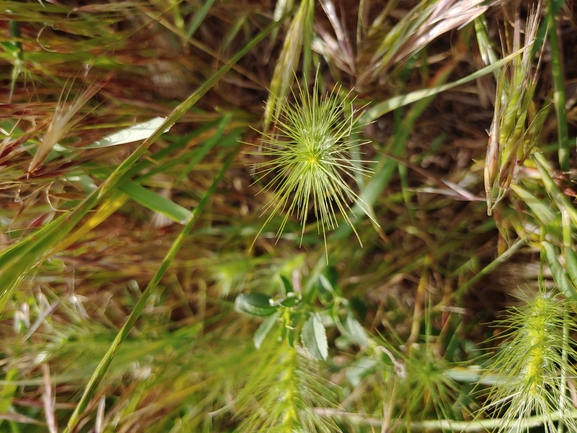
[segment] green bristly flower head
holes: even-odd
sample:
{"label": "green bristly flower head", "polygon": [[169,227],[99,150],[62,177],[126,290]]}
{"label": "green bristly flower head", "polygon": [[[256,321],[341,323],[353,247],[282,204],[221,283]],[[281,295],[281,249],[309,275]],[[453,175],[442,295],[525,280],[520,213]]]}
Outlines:
{"label": "green bristly flower head", "polygon": [[258,182],[272,174],[273,178],[264,189],[275,191],[272,200],[266,204],[263,213],[270,213],[259,234],[275,214],[284,213],[284,217],[277,234],[280,237],[291,214],[295,213],[302,227],[301,242],[311,209],[317,222],[318,232],[323,234],[326,249],[326,232],[338,227],[337,210],[352,228],[361,244],[360,238],[353,225],[348,214],[351,210],[351,204],[355,203],[374,221],[369,212],[368,207],[349,185],[349,181],[354,181],[356,175],[368,175],[373,172],[363,166],[363,161],[352,158],[351,151],[363,143],[350,137],[359,129],[357,111],[352,106],[352,101],[347,102],[347,98],[339,96],[340,87],[336,86],[330,93],[323,97],[319,95],[317,80],[313,88],[312,94],[299,85],[299,95],[294,95],[296,103],[283,102],[274,118],[276,130],[272,136],[263,132],[263,149],[259,154],[264,160],[257,165]]}
{"label": "green bristly flower head", "polygon": [[[503,420],[498,432],[527,432],[533,417],[538,417],[542,423],[545,433],[555,433],[559,431],[577,432],[577,424],[573,417],[572,402],[568,389],[567,381],[577,376],[577,372],[571,362],[576,357],[575,342],[569,334],[575,330],[573,319],[568,315],[572,308],[572,302],[567,299],[561,300],[541,289],[537,296],[523,307],[512,309],[510,317],[500,322],[508,330],[506,343],[497,355],[487,373],[486,378],[494,382],[484,407],[485,414],[491,412]],[[565,429],[559,429],[559,425],[563,425]]]}

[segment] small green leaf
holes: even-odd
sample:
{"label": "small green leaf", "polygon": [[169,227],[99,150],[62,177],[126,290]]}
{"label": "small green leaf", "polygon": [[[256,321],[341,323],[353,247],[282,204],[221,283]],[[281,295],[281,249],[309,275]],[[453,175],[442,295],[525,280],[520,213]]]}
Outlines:
{"label": "small green leaf", "polygon": [[288,296],[278,303],[283,306],[288,308],[292,307],[296,305],[301,302],[300,301],[301,299],[293,294],[289,294],[289,296]]}
{"label": "small green leaf", "polygon": [[294,293],[294,291],[293,287],[291,283],[287,278],[282,275],[279,275],[280,281],[281,290],[283,291],[284,295],[288,295],[290,293]]}
{"label": "small green leaf", "polygon": [[277,310],[271,315],[261,323],[254,335],[253,341],[256,348],[260,350],[262,343],[268,334],[277,322],[282,313],[281,310]]}
{"label": "small green leaf", "polygon": [[273,314],[277,311],[277,307],[271,305],[271,298],[267,295],[256,292],[255,291],[254,293],[244,294],[238,296],[235,301],[235,306],[236,310],[253,316],[265,317]]}
{"label": "small green leaf", "polygon": [[119,189],[128,195],[137,202],[151,210],[161,213],[177,223],[184,224],[189,221],[193,214],[187,209],[153,191],[146,188],[133,181],[127,181],[121,185]]}
{"label": "small green leaf", "polygon": [[328,356],[328,347],[326,333],[325,329],[318,316],[316,313],[310,315],[303,327],[301,336],[303,344],[309,354],[318,359],[326,360]]}
{"label": "small green leaf", "polygon": [[335,291],[333,286],[327,278],[327,277],[321,274],[318,279],[318,292],[321,299],[325,304],[331,302],[335,297]]}
{"label": "small green leaf", "polygon": [[323,274],[326,278],[333,288],[336,288],[338,283],[338,273],[335,267],[333,266],[327,266],[323,272]]}
{"label": "small green leaf", "polygon": [[368,346],[368,340],[367,335],[365,330],[359,322],[349,313],[347,316],[345,323],[345,328],[347,332],[347,337],[354,343],[360,346]]}

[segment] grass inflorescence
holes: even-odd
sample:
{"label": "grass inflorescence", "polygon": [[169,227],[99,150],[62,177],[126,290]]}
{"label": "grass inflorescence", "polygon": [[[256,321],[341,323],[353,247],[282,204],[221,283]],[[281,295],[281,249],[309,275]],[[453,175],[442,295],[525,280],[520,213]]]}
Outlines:
{"label": "grass inflorescence", "polygon": [[274,118],[276,130],[271,134],[263,133],[263,149],[256,154],[265,159],[257,165],[258,182],[272,176],[264,188],[273,192],[271,200],[264,206],[264,211],[270,213],[264,226],[278,213],[285,213],[277,235],[281,235],[291,214],[295,213],[302,227],[301,240],[304,235],[311,208],[326,245],[326,233],[338,227],[337,210],[353,229],[361,241],[348,215],[351,210],[351,203],[356,203],[370,216],[367,207],[349,184],[357,174],[368,175],[373,172],[363,165],[364,161],[353,159],[353,148],[361,146],[362,142],[352,136],[362,125],[357,125],[359,109],[353,108],[353,101],[347,101],[348,95],[342,97],[338,86],[325,96],[320,95],[318,79],[311,92],[300,86],[294,102],[284,101],[281,105],[280,114]]}
{"label": "grass inflorescence", "polygon": [[572,415],[573,403],[568,393],[567,381],[577,376],[577,371],[571,363],[577,354],[574,340],[569,337],[569,331],[575,330],[575,324],[569,314],[573,303],[556,298],[554,294],[540,291],[536,297],[520,307],[511,309],[509,317],[499,323],[500,327],[507,330],[502,336],[505,340],[487,372],[495,381],[483,410],[497,413],[504,421],[498,431],[524,431],[526,420],[533,416],[541,417],[546,432],[558,432],[558,422],[569,431],[575,431],[577,425]]}

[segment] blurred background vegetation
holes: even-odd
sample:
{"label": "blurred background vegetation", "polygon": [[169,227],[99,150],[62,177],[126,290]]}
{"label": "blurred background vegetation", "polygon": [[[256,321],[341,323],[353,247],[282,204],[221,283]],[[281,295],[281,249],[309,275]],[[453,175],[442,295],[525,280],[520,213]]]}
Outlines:
{"label": "blurred background vegetation", "polygon": [[[572,431],[576,402],[573,372],[573,301],[577,300],[575,152],[577,112],[577,23],[573,0],[298,0],[186,0],[111,2],[1,1],[0,236],[0,432],[266,432],[523,431],[542,424],[542,431]],[[357,169],[347,184],[361,199],[346,217],[337,212],[340,227],[323,237],[315,222],[323,217],[307,207],[304,231],[295,216],[279,213],[267,221],[266,204],[278,199],[255,168],[269,157],[260,130],[276,141],[275,125],[303,105],[300,94],[317,90],[346,100],[344,118],[355,116],[350,159]],[[544,383],[492,392],[491,387],[521,383],[530,366]],[[512,394],[543,394],[551,397],[520,410]],[[521,348],[503,361],[502,333]],[[505,309],[529,303],[503,321]],[[514,338],[529,338],[525,347]]]}

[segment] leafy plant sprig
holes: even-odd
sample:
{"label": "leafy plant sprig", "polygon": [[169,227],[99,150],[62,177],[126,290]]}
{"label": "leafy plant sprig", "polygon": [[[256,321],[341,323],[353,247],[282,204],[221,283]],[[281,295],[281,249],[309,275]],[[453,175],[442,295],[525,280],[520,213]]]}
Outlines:
{"label": "leafy plant sprig", "polygon": [[328,359],[329,348],[325,326],[334,326],[339,330],[343,339],[360,346],[367,345],[368,337],[362,326],[354,317],[348,302],[343,298],[337,283],[336,271],[329,267],[308,290],[298,291],[286,277],[279,275],[280,297],[274,297],[258,292],[239,295],[235,301],[237,311],[264,319],[254,335],[254,343],[262,354],[262,362],[253,372],[237,398],[240,413],[246,416],[238,431],[303,432],[340,432],[333,420],[321,416],[311,409],[316,406],[332,408],[336,407],[331,386],[320,372],[320,365],[315,361]]}
{"label": "leafy plant sprig", "polygon": [[343,297],[338,285],[336,271],[331,267],[327,267],[310,286],[308,290],[302,291],[296,290],[292,283],[283,275],[279,275],[280,296],[275,297],[259,292],[253,292],[237,296],[235,300],[235,307],[238,311],[254,317],[260,317],[265,319],[254,334],[255,347],[260,348],[268,334],[276,334],[279,340],[288,339],[294,346],[300,339],[306,352],[314,358],[325,361],[328,357],[328,345],[325,327],[336,327],[343,338],[341,344],[354,344],[365,348],[368,344],[368,337],[364,329],[354,316],[353,311],[347,300]]}
{"label": "leafy plant sprig", "polygon": [[296,102],[285,101],[281,106],[278,116],[274,116],[276,132],[270,134],[262,132],[263,150],[254,153],[265,159],[257,165],[256,172],[258,176],[257,182],[274,175],[262,191],[274,191],[273,198],[265,205],[263,213],[271,213],[256,237],[277,213],[285,213],[276,237],[281,235],[291,214],[295,213],[302,226],[301,243],[311,208],[317,221],[318,230],[323,236],[326,252],[326,233],[338,226],[336,210],[352,228],[362,246],[361,240],[348,215],[351,210],[350,203],[355,203],[377,224],[371,215],[367,206],[347,182],[348,178],[355,179],[355,175],[369,175],[373,172],[362,165],[363,161],[351,158],[351,150],[363,144],[350,136],[359,129],[357,114],[359,110],[352,107],[352,102],[338,95],[341,87],[337,86],[325,96],[320,97],[318,76],[311,93],[299,84],[298,96],[293,92]]}

